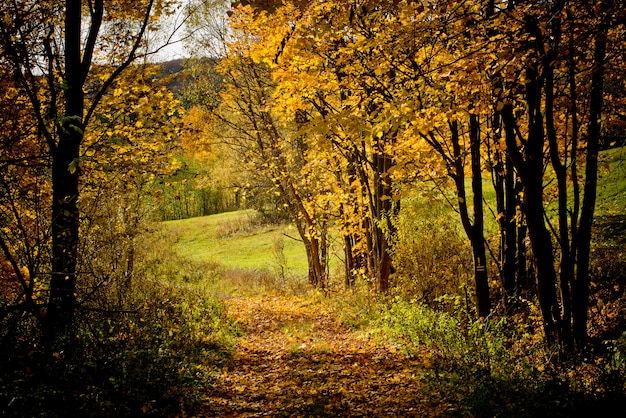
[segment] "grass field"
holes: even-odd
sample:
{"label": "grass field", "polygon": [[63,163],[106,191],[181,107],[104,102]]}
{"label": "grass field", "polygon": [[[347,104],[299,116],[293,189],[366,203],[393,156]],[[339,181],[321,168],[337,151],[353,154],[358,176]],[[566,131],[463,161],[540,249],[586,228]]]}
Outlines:
{"label": "grass field", "polygon": [[165,222],[164,225],[178,238],[174,249],[182,256],[195,262],[216,263],[228,268],[277,271],[300,276],[307,275],[307,264],[305,251],[294,225],[254,225],[257,219],[252,210],[245,210],[195,218]]}
{"label": "grass field", "polygon": [[598,197],[596,210],[596,214],[605,216],[624,215],[626,212],[626,146],[605,151],[601,153],[600,160],[599,178],[598,187]]}

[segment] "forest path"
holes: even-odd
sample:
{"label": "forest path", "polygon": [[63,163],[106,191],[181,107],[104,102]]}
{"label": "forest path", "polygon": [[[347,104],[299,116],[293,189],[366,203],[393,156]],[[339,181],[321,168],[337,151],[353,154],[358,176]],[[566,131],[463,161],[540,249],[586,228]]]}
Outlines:
{"label": "forest path", "polygon": [[390,343],[378,341],[370,336],[352,330],[342,325],[335,314],[323,303],[303,297],[278,295],[258,295],[251,297],[237,297],[226,300],[229,314],[238,321],[243,332],[234,354],[224,369],[211,384],[202,408],[204,416],[293,416],[298,417],[345,416],[435,416],[439,407],[419,392],[422,382],[417,361],[409,359]]}

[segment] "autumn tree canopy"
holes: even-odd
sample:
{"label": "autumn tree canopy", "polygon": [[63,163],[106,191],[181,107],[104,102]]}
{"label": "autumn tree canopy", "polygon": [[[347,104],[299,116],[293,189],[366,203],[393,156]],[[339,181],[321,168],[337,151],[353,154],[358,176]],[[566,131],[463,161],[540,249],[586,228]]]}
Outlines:
{"label": "autumn tree canopy", "polygon": [[[163,123],[173,116],[172,101],[159,92],[154,96],[149,87],[125,84],[120,75],[140,58],[149,56],[152,51],[145,42],[149,33],[158,30],[160,17],[171,14],[176,2],[156,0],[114,2],[70,0],[66,1],[26,1],[6,2],[1,5],[0,47],[2,51],[3,159],[7,174],[2,202],[7,232],[1,237],[4,264],[15,278],[18,289],[6,309],[26,303],[33,314],[42,321],[45,341],[52,347],[71,334],[78,287],[78,268],[81,262],[81,211],[87,206],[79,197],[88,183],[86,174],[93,172],[87,162],[109,149],[109,159],[125,158],[123,147],[111,149],[111,143],[125,141],[126,149],[139,146],[134,135],[144,136],[147,125],[145,109],[162,111]],[[111,113],[111,99],[121,103],[123,97],[136,100],[133,110],[126,108],[123,115]],[[35,307],[32,302],[35,290],[42,292]],[[17,112],[5,112],[9,105]],[[19,150],[10,144],[24,144]]]}
{"label": "autumn tree canopy", "polygon": [[[298,2],[272,5],[241,4],[231,10],[231,32],[224,32],[223,87],[216,113],[222,121],[240,129],[238,138],[250,137],[260,158],[254,168],[269,175],[286,204],[298,206],[291,214],[296,219],[322,219],[337,227],[343,240],[346,283],[363,276],[383,292],[393,284],[394,267],[390,252],[394,230],[393,217],[401,207],[403,191],[418,179],[450,177],[456,200],[453,204],[472,247],[478,317],[488,317],[494,304],[492,283],[501,282],[504,305],[513,308],[520,291],[537,292],[548,342],[580,347],[585,345],[589,284],[589,256],[598,170],[597,155],[603,132],[602,121],[616,120],[616,109],[603,107],[609,93],[604,80],[620,79],[624,31],[622,1],[566,2],[507,2],[452,0],[433,3],[425,1]],[[489,221],[484,189],[490,176],[497,204]],[[490,247],[484,226],[487,221],[498,224],[498,247]],[[534,267],[531,273],[524,268],[528,256]],[[526,252],[527,232],[532,252]]]}

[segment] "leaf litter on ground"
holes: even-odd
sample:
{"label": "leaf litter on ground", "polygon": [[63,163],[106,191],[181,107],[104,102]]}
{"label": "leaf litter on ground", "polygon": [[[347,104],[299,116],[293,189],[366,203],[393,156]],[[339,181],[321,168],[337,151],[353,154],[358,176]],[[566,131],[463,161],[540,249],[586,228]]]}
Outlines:
{"label": "leaf litter on ground", "polygon": [[358,417],[363,416],[438,416],[447,406],[427,398],[420,389],[425,378],[418,358],[407,356],[390,341],[382,341],[368,334],[342,325],[336,313],[327,304],[301,296],[260,294],[255,296],[229,298],[226,302],[229,313],[240,324],[243,334],[231,359],[208,387],[201,406],[199,416],[277,416],[281,417],[334,416]]}

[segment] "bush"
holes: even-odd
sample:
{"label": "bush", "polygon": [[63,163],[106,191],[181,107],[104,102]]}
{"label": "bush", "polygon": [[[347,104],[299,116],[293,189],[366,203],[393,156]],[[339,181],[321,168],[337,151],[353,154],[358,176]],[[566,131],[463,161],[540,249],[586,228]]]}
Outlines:
{"label": "bush", "polygon": [[200,291],[160,286],[149,291],[139,312],[108,319],[103,325],[97,328],[83,328],[81,335],[86,352],[82,364],[88,366],[84,371],[93,383],[79,408],[89,410],[93,407],[104,412],[103,416],[136,414],[140,411],[161,414],[165,412],[176,413],[193,408],[195,399],[195,385],[209,381],[211,373],[221,366],[234,344],[234,327],[226,317],[221,303]]}
{"label": "bush", "polygon": [[3,416],[135,416],[140,414],[173,415],[192,410],[202,387],[196,387],[197,383],[207,384],[212,373],[225,361],[234,343],[235,328],[225,316],[221,303],[200,292],[161,286],[145,290],[143,303],[136,311],[120,313],[86,311],[81,314],[80,327],[72,354],[56,353],[49,355],[38,352],[22,353],[10,370],[4,370],[0,381]]}
{"label": "bush", "polygon": [[429,201],[425,204],[424,199],[407,199],[403,204],[402,209],[394,222],[397,232],[394,241],[392,257],[396,270],[395,281],[398,291],[431,305],[438,296],[455,293],[468,282],[471,265],[471,249],[467,240],[458,229],[459,220],[450,214],[450,209],[444,202]]}
{"label": "bush", "polygon": [[611,342],[612,355],[607,358],[598,358],[588,361],[558,362],[554,353],[544,347],[540,327],[534,328],[528,326],[529,317],[513,317],[473,321],[469,319],[466,304],[458,297],[445,297],[438,299],[441,309],[435,310],[419,302],[396,298],[380,318],[380,324],[385,332],[402,342],[409,355],[419,354],[430,371],[430,378],[426,380],[425,390],[448,404],[448,416],[511,416],[520,417],[551,416],[558,417],[587,416],[616,409],[624,412],[624,340]]}
{"label": "bush", "polygon": [[38,416],[55,417],[76,416],[105,417],[146,415],[167,416],[193,412],[196,402],[210,383],[212,374],[225,362],[234,346],[237,329],[227,316],[221,301],[202,288],[201,284],[208,279],[200,272],[215,273],[179,259],[168,251],[167,236],[156,234],[157,242],[143,241],[142,253],[138,257],[132,278],[125,285],[122,299],[118,288],[105,283],[79,306],[77,313],[77,327],[71,353],[47,353],[37,345],[35,335],[36,327],[22,328],[22,334],[14,340],[19,343],[4,358],[10,358],[10,363],[3,364],[0,373],[0,414],[8,416]]}

